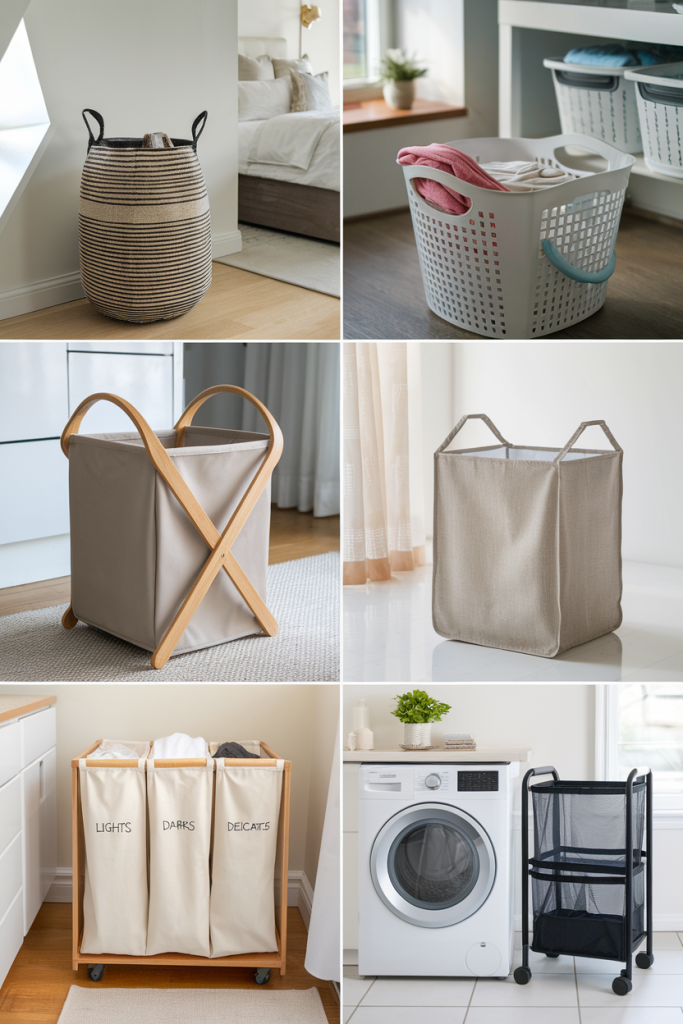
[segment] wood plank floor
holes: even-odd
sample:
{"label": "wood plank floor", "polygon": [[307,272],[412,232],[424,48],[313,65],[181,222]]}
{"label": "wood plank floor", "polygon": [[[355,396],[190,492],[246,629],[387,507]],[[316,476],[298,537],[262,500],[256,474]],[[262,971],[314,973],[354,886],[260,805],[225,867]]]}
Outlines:
{"label": "wood plank floor", "polygon": [[[301,513],[294,509],[282,509],[272,506],[269,551],[269,565],[282,562],[340,550],[340,516],[316,518],[312,513]],[[70,576],[47,580],[0,589],[0,616],[62,604],[70,602]]]}
{"label": "wood plank floor", "polygon": [[156,340],[205,340],[228,339],[251,340],[338,340],[340,336],[340,301],[336,298],[214,262],[212,285],[200,303],[188,313],[172,321],[160,321],[150,324],[131,324],[106,317],[97,312],[87,299],[81,299],[0,321],[0,339],[103,340],[123,339]]}
{"label": "wood plank floor", "polygon": [[[56,1024],[71,985],[76,984],[83,987],[134,988],[254,988],[253,969],[205,967],[190,968],[108,965],[100,983],[90,982],[85,964],[75,973],[71,966],[71,904],[44,903],[0,991],[0,1020],[5,1024]],[[339,1005],[331,983],[316,979],[304,969],[307,934],[299,909],[289,907],[288,912],[288,941],[287,972],[284,978],[275,970],[266,986],[270,990],[285,990],[318,988],[329,1024],[338,1024],[340,1017]]]}
{"label": "wood plank floor", "polygon": [[[451,325],[430,311],[426,304],[410,215],[408,211],[344,225],[344,337],[350,339],[479,339],[479,336]],[[573,327],[549,336],[551,340],[576,339],[680,339],[683,335],[683,230],[624,212],[616,243],[617,268],[609,283],[606,303],[600,311]]]}

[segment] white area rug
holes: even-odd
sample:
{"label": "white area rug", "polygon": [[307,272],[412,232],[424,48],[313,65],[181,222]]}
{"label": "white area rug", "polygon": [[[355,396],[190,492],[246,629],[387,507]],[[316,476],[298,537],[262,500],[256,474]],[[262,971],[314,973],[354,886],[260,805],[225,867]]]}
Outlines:
{"label": "white area rug", "polygon": [[220,258],[218,262],[264,276],[336,297],[340,297],[340,248],[338,244],[240,223],[239,227],[242,234],[242,252]]}
{"label": "white area rug", "polygon": [[268,568],[268,605],[280,627],[276,637],[257,635],[171,658],[161,671],[150,667],[150,653],[82,623],[69,632],[60,625],[65,605],[0,617],[0,680],[12,682],[67,681],[109,682],[139,681],[144,682],[210,682],[219,681],[318,682],[339,680],[339,595],[340,587],[339,552],[329,553],[273,565]]}
{"label": "white area rug", "polygon": [[254,989],[96,989],[71,986],[57,1024],[162,1024],[264,1024],[326,1024],[326,1017],[318,991],[315,987],[305,991],[271,991],[257,988],[254,983]]}

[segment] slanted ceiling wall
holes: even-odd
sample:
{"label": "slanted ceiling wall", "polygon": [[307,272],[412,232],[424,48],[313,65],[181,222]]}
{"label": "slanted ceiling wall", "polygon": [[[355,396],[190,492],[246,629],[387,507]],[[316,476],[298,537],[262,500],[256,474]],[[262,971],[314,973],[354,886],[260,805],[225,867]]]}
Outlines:
{"label": "slanted ceiling wall", "polygon": [[[299,56],[300,0],[239,0],[238,9],[239,36],[284,37],[287,41],[287,53],[289,57]],[[339,0],[316,0],[321,12],[321,18],[308,29],[302,29],[302,52],[308,54],[315,74],[327,71],[329,75],[330,92],[333,104],[338,105],[340,101],[339,79],[340,75],[339,46]]]}
{"label": "slanted ceiling wall", "polygon": [[148,131],[164,131],[176,137],[189,137],[192,119],[205,108],[210,117],[198,150],[210,197],[215,255],[226,255],[242,248],[237,225],[237,0],[144,0],[122,0],[106,3],[83,0],[32,0],[24,17],[40,81],[55,133],[0,236],[0,319],[81,296],[79,272],[77,221],[80,175],[86,154],[87,134],[80,115],[86,105],[103,113],[107,135],[139,136]]}

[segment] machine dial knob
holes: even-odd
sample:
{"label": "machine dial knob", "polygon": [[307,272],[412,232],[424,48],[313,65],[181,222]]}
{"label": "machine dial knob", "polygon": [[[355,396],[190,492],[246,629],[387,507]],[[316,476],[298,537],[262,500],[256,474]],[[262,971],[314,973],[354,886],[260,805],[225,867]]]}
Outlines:
{"label": "machine dial knob", "polygon": [[438,789],[441,785],[441,778],[438,774],[432,773],[426,777],[425,783],[426,787],[432,790]]}

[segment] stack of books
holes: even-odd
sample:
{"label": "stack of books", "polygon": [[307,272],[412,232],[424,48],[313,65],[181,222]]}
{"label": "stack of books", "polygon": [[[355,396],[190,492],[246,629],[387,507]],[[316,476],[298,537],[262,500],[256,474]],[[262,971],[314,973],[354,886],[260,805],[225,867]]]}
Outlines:
{"label": "stack of books", "polygon": [[444,735],[444,749],[449,750],[463,750],[476,751],[476,743],[474,737],[470,734],[453,733]]}

